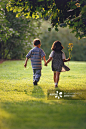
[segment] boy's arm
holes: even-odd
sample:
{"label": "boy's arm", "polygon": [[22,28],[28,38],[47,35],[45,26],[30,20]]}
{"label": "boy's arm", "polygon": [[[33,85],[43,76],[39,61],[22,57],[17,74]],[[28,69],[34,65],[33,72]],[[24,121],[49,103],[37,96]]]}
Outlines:
{"label": "boy's arm", "polygon": [[25,62],[24,66],[26,69],[28,59],[27,56]]}
{"label": "boy's arm", "polygon": [[64,62],[70,61],[70,58],[66,59],[63,59],[63,63]]}
{"label": "boy's arm", "polygon": [[43,59],[46,64],[46,59],[44,55],[43,58]]}

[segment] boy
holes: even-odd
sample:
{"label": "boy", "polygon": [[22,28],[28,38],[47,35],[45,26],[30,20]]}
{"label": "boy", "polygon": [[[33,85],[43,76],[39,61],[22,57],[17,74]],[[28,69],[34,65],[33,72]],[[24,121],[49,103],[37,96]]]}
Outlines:
{"label": "boy", "polygon": [[30,58],[31,59],[31,63],[33,71],[33,84],[36,85],[37,85],[37,83],[39,80],[41,75],[41,71],[42,67],[41,59],[42,57],[45,63],[46,63],[45,55],[44,51],[40,48],[41,46],[41,41],[38,39],[34,39],[33,43],[34,47],[34,48],[30,50],[28,54],[27,53],[26,58],[24,66],[26,69],[28,59]]}

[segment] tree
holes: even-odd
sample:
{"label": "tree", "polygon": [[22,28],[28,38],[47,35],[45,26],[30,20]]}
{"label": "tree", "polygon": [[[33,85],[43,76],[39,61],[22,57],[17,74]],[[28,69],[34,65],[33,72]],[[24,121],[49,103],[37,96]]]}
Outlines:
{"label": "tree", "polygon": [[50,22],[44,21],[41,26],[43,27],[41,28],[42,34],[40,35],[40,39],[42,43],[41,48],[45,51],[46,55],[46,59],[50,58],[49,57],[50,52],[51,54],[51,48],[54,41],[59,40],[62,44],[64,48],[62,51],[64,51],[64,52],[66,56],[67,59],[69,56],[69,54],[68,49],[69,49],[68,45],[69,43],[73,43],[73,48],[72,53],[71,51],[72,56],[71,60],[78,61],[86,61],[86,39],[84,38],[83,38],[79,40],[79,39],[75,37],[75,33],[70,33],[71,31],[72,30],[67,27],[63,28],[62,27],[58,27],[59,31],[57,33],[57,30],[56,32],[54,28],[49,32],[47,29],[48,26],[50,26]]}
{"label": "tree", "polygon": [[[9,45],[9,43],[7,46],[7,41],[13,36],[11,35],[16,35],[14,36],[20,35],[16,32],[18,31],[16,31],[12,28],[8,26],[9,23],[7,19],[6,18],[5,13],[5,9],[3,7],[3,2],[7,2],[5,1],[3,1],[0,6],[0,11],[1,9],[0,14],[0,58],[6,58],[9,52],[10,48],[9,49],[8,51],[7,48]],[[5,8],[5,3],[4,6]]]}
{"label": "tree", "polygon": [[40,33],[38,28],[40,25],[40,21],[36,20],[34,23],[33,19],[27,19],[22,16],[18,18],[16,17],[16,13],[13,13],[13,11],[8,12],[6,8],[7,0],[4,0],[4,1],[0,3],[1,4],[0,7],[0,58],[7,59],[7,58],[10,59],[19,59],[26,55],[26,54],[28,51],[28,49],[32,48],[32,39],[36,37],[38,37],[39,33]]}
{"label": "tree", "polygon": [[13,11],[9,12],[6,11],[6,19],[9,21],[9,25],[7,25],[11,27],[20,34],[18,35],[20,36],[14,36],[13,34],[12,39],[11,37],[7,43],[7,45],[9,41],[9,46],[11,46],[11,49],[8,48],[10,56],[12,59],[20,59],[26,55],[26,54],[29,50],[30,49],[32,48],[32,42],[33,38],[38,37],[39,33],[38,29],[40,21],[37,22],[36,20],[34,23],[33,19],[26,19],[22,16],[18,18],[16,18],[16,13],[11,12]]}
{"label": "tree", "polygon": [[7,5],[7,10],[9,11],[13,10],[13,12],[17,12],[17,13],[16,17],[20,17],[22,15],[26,17],[27,18],[33,18],[37,19],[38,18],[42,18],[51,19],[51,26],[53,26],[49,29],[50,31],[52,27],[56,27],[55,28],[55,30],[58,31],[58,27],[59,25],[63,27],[67,26],[68,24],[69,28],[72,28],[72,31],[73,33],[76,32],[76,37],[82,38],[82,37],[86,36],[86,0],[9,0],[8,4]]}

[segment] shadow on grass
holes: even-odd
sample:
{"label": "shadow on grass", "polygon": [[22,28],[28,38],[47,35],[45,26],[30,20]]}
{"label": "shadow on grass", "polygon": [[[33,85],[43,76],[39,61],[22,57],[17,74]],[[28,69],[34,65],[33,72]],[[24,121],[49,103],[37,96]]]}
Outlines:
{"label": "shadow on grass", "polygon": [[45,96],[43,91],[41,87],[37,85],[38,86],[34,86],[34,88],[33,88],[31,96],[35,97],[36,98],[44,98]]}

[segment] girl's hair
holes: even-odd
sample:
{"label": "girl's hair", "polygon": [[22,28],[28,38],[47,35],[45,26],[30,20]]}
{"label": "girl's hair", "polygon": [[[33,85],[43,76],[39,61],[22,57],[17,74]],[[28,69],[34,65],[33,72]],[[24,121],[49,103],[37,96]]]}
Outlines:
{"label": "girl's hair", "polygon": [[57,41],[54,42],[51,48],[51,50],[53,50],[57,52],[61,51],[64,47],[62,46],[61,42],[57,40]]}
{"label": "girl's hair", "polygon": [[41,42],[37,37],[35,40],[34,38],[33,44],[36,46],[42,43]]}

